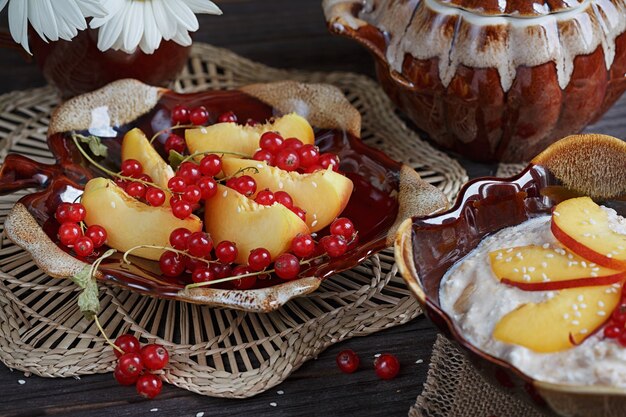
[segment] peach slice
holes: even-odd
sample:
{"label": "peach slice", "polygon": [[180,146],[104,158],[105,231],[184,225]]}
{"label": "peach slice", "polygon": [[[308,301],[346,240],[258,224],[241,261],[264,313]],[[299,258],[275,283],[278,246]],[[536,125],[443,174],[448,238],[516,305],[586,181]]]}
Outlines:
{"label": "peach slice", "polygon": [[[86,210],[85,224],[90,225],[99,224],[107,230],[107,245],[122,252],[139,245],[169,246],[169,236],[173,230],[183,227],[193,231],[202,231],[202,222],[198,217],[193,215],[183,220],[176,218],[169,207],[153,207],[143,203],[129,196],[111,180],[103,178],[94,178],[87,183],[81,201]],[[164,250],[143,248],[133,252],[134,255],[153,260],[158,260]]]}
{"label": "peach slice", "polygon": [[337,218],[345,208],[353,190],[353,184],[351,180],[344,176],[331,170],[322,170],[308,174],[284,171],[276,167],[269,166],[266,162],[244,159],[224,159],[222,164],[224,175],[230,176],[243,169],[252,167],[239,175],[250,175],[256,180],[258,191],[268,188],[272,191],[285,191],[291,195],[295,205],[305,210],[307,214],[306,221],[312,232],[321,230]]}
{"label": "peach slice", "polygon": [[173,169],[159,154],[150,143],[144,133],[139,128],[135,128],[126,133],[123,139],[121,150],[122,161],[130,159],[134,159],[140,162],[143,168],[144,172],[152,178],[154,183],[167,190],[168,182],[174,175]]}
{"label": "peach slice", "polygon": [[562,290],[552,298],[539,303],[528,303],[505,315],[497,324],[492,335],[495,339],[502,342],[523,346],[536,352],[547,353],[563,351],[581,343],[605,323],[621,299],[621,284],[614,284],[609,286],[599,286],[568,289]]}
{"label": "peach slice", "polygon": [[218,193],[212,198],[205,201],[205,229],[216,243],[225,240],[233,241],[236,245],[239,253],[235,263],[247,264],[247,259],[251,250],[262,247],[268,250],[273,259],[288,250],[294,237],[301,233],[308,233],[308,227],[297,215],[283,205],[276,203],[271,206],[260,205],[234,190],[218,184]]}
{"label": "peach slice", "polygon": [[598,266],[565,249],[545,244],[542,246],[534,245],[510,248],[494,251],[489,254],[493,272],[503,283],[520,288],[527,291],[545,291],[569,288],[613,284],[626,278],[626,271],[618,271]]}
{"label": "peach slice", "polygon": [[599,206],[588,197],[581,197],[564,201],[556,206],[553,213],[551,229],[557,239],[572,251],[594,263],[617,270],[626,270],[626,234],[618,233],[616,229],[618,225],[617,220],[613,229],[609,222],[609,213]]}
{"label": "peach slice", "polygon": [[[186,129],[185,136],[187,145],[191,153],[215,151],[215,153],[224,152],[234,152],[243,154],[251,157],[259,148],[259,141],[262,134],[269,131],[278,131],[285,139],[294,137],[300,140],[305,144],[313,144],[315,139],[313,129],[306,119],[294,113],[291,113],[277,119],[273,122],[251,126],[232,123],[220,123],[205,127],[194,129]],[[225,157],[237,157],[226,153]]]}

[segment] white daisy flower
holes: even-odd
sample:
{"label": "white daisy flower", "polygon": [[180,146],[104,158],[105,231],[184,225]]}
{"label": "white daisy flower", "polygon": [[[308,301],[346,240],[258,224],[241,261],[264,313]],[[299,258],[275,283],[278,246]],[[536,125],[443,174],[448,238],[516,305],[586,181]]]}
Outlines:
{"label": "white daisy flower", "polygon": [[158,48],[162,40],[172,40],[183,46],[191,45],[192,40],[188,32],[194,32],[200,28],[195,13],[202,13],[218,15],[222,14],[221,10],[211,1],[207,0],[100,0],[108,12],[105,17],[95,18],[90,22],[90,27],[99,28],[98,43],[98,48],[103,51],[110,49],[121,50],[127,53],[132,53],[139,47],[144,53],[151,54]]}
{"label": "white daisy flower", "polygon": [[76,36],[79,30],[87,29],[86,17],[101,17],[106,15],[106,9],[100,4],[102,0],[0,0],[0,13],[8,3],[8,15],[10,32],[15,42],[21,44],[26,51],[30,53],[28,41],[28,27],[29,23],[44,41],[56,41],[60,39],[69,40]]}

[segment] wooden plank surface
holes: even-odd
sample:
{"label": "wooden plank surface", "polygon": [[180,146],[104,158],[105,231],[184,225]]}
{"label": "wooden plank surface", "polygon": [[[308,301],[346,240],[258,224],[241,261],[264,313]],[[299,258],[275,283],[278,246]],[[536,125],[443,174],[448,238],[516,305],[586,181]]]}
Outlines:
{"label": "wooden plank surface", "polygon": [[[437,332],[423,316],[406,325],[365,337],[356,338],[336,345],[321,354],[318,358],[307,363],[280,386],[256,397],[244,400],[227,400],[202,397],[174,387],[165,387],[161,396],[154,401],[143,401],[130,388],[117,386],[111,374],[90,376],[78,380],[29,377],[0,365],[0,416],[62,415],[89,416],[107,416],[167,415],[194,416],[201,411],[206,416],[270,415],[274,416],[315,415],[340,416],[404,416],[419,393],[425,380],[430,352]],[[326,30],[319,0],[229,0],[219,2],[225,13],[222,17],[201,17],[201,29],[194,39],[228,48],[244,56],[276,67],[312,70],[345,70],[373,75],[373,65],[367,53],[353,42],[329,35]],[[35,65],[27,63],[14,51],[0,49],[0,93],[39,86],[45,83]],[[622,99],[598,124],[588,129],[626,138],[626,99]],[[402,366],[401,376],[391,381],[379,381],[372,370],[374,354],[389,351],[399,356]],[[362,362],[361,371],[351,375],[343,375],[336,368],[335,355],[344,348],[352,348],[360,354]],[[463,162],[471,176],[495,174],[496,166]],[[0,20],[0,27],[6,27],[6,17]]]}

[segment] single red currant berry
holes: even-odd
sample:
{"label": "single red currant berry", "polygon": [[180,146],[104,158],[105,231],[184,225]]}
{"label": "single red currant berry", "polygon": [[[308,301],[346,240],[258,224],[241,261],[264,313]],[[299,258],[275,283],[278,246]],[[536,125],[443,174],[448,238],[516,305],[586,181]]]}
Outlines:
{"label": "single red currant berry", "polygon": [[309,144],[302,146],[298,151],[299,154],[301,167],[309,167],[318,164],[320,154],[317,146]]}
{"label": "single red currant berry", "polygon": [[225,186],[235,190],[237,190],[238,184],[238,179],[237,177],[233,177],[226,180]]}
{"label": "single red currant berry", "polygon": [[289,209],[298,216],[302,221],[306,222],[306,211],[299,207],[294,206]]}
{"label": "single red currant berry", "polygon": [[84,220],[86,215],[86,210],[84,206],[80,203],[74,203],[70,205],[69,210],[69,221],[78,223]]}
{"label": "single red currant berry", "polygon": [[185,268],[185,264],[183,256],[177,253],[169,251],[165,251],[161,256],[159,260],[159,265],[161,272],[165,275],[170,277],[174,277],[178,276],[184,272]]}
{"label": "single red currant berry", "polygon": [[181,154],[185,151],[186,144],[184,139],[180,136],[176,134],[172,133],[168,135],[168,136],[164,144],[164,149],[169,156],[170,151],[174,151]]}
{"label": "single red currant berry", "polygon": [[275,155],[281,148],[284,142],[282,136],[277,132],[269,131],[271,132],[266,132],[262,134],[259,141],[259,145],[261,149],[266,150]]}
{"label": "single red currant berry", "polygon": [[199,268],[205,268],[208,264],[197,258],[193,257],[186,256],[184,257],[185,265],[185,270],[188,272],[193,274],[193,272],[197,270]]}
{"label": "single red currant berry", "polygon": [[153,182],[152,178],[148,175],[144,173],[137,177],[137,179],[148,183],[152,183]]}
{"label": "single red currant berry", "polygon": [[256,181],[252,177],[248,175],[243,175],[237,179],[236,187],[237,191],[244,195],[248,197],[252,196],[256,192],[257,186]]}
{"label": "single red currant berry", "polygon": [[[257,275],[251,275],[232,281],[232,284],[235,289],[242,290],[246,290],[252,288],[255,284],[257,280]],[[251,273],[249,267],[243,266],[237,266],[233,271],[233,276],[246,275]]]}
{"label": "single red currant berry", "polygon": [[135,376],[139,376],[144,367],[141,355],[136,353],[126,353],[119,358],[118,364],[121,373],[129,377]]}
{"label": "single red currant berry", "polygon": [[213,241],[207,233],[201,232],[194,232],[188,237],[187,244],[187,249],[192,256],[199,257],[201,258],[209,255],[213,247]]}
{"label": "single red currant berry", "polygon": [[267,150],[262,149],[257,151],[256,151],[254,155],[253,154],[253,159],[259,161],[263,161],[267,163],[268,165],[273,166],[275,161],[275,157],[274,156],[271,152]]}
{"label": "single red currant berry", "polygon": [[94,243],[90,238],[86,236],[82,236],[77,239],[74,244],[74,250],[78,256],[82,257],[86,257],[92,254],[94,250]]}
{"label": "single red currant berry", "polygon": [[161,190],[157,188],[153,187],[149,187],[146,191],[145,198],[148,204],[154,207],[158,207],[163,205],[165,203],[166,197],[165,193]]}
{"label": "single red currant berry", "polygon": [[604,336],[607,338],[614,339],[621,335],[623,329],[624,328],[617,325],[611,324],[604,328]]}
{"label": "single red currant berry", "polygon": [[336,235],[343,236],[346,240],[350,240],[355,233],[355,229],[353,223],[347,218],[343,217],[337,219],[331,224],[330,229],[331,234]]}
{"label": "single red currant berry", "polygon": [[191,111],[190,116],[190,122],[194,125],[198,126],[203,125],[207,123],[209,119],[209,113],[205,107],[203,106],[199,106]]}
{"label": "single red currant berry", "polygon": [[286,280],[290,280],[296,278],[300,270],[300,265],[298,260],[294,254],[286,253],[279,256],[275,261],[274,269],[279,278]]}
{"label": "single red currant berry", "polygon": [[312,173],[325,169],[320,165],[316,164],[305,168],[304,171],[304,173]]}
{"label": "single red currant berry", "polygon": [[[141,347],[139,340],[134,336],[129,334],[120,335],[115,341],[114,344],[118,347],[125,353],[140,353]],[[116,349],[113,350],[117,358],[120,358],[123,354]]]}
{"label": "single red currant berry", "polygon": [[221,123],[237,123],[238,119],[234,112],[230,111],[229,111],[222,114],[218,117],[218,122]]}
{"label": "single red currant berry", "polygon": [[156,344],[148,344],[141,349],[141,358],[146,369],[153,371],[160,370],[164,368],[168,365],[169,359],[169,354],[167,350],[163,346]]}
{"label": "single red currant berry", "polygon": [[207,200],[211,198],[216,195],[218,187],[217,188],[217,183],[213,178],[209,177],[201,177],[196,183],[200,190],[202,199]]}
{"label": "single red currant berry", "polygon": [[617,338],[619,343],[622,347],[626,347],[626,332],[622,331],[618,336]]}
{"label": "single red currant berry", "polygon": [[250,268],[254,271],[261,271],[267,268],[271,263],[271,257],[270,253],[267,249],[263,248],[258,248],[251,251],[248,260],[248,264]]}
{"label": "single red currant berry", "polygon": [[126,188],[126,193],[132,197],[139,199],[143,198],[145,196],[146,192],[146,186],[143,184],[138,182],[132,181],[134,182],[129,183],[127,187]]}
{"label": "single red currant berry", "polygon": [[275,163],[276,167],[289,172],[294,171],[298,169],[300,165],[300,161],[299,156],[297,150],[291,149],[290,148],[279,151],[275,158]]}
{"label": "single red currant berry", "polygon": [[98,248],[102,246],[106,242],[107,236],[107,232],[102,226],[98,225],[92,225],[87,228],[85,232],[85,236],[87,236],[93,242],[94,248]]}
{"label": "single red currant berry", "polygon": [[141,175],[143,172],[143,168],[140,162],[134,159],[128,159],[123,161],[121,165],[121,171],[122,175],[130,177],[135,177]]}
{"label": "single red currant berry", "polygon": [[336,155],[329,153],[325,153],[320,155],[319,162],[323,169],[328,169],[328,167],[332,167],[333,172],[334,171],[338,171],[339,167],[339,157]]}
{"label": "single red currant berry", "polygon": [[216,275],[212,269],[205,267],[198,267],[193,270],[192,275],[192,281],[195,283],[208,282],[214,280]]}
{"label": "single red currant berry", "polygon": [[114,376],[115,379],[118,383],[119,384],[123,386],[127,386],[134,385],[137,381],[139,376],[137,375],[132,375],[130,376],[123,373],[119,364],[115,367]]}
{"label": "single red currant berry", "polygon": [[182,177],[178,176],[173,176],[168,182],[168,187],[171,191],[176,193],[180,193],[184,191],[186,187],[186,183],[184,179]]}
{"label": "single red currant berry", "polygon": [[353,350],[349,349],[340,352],[336,357],[336,361],[337,365],[342,372],[347,373],[351,373],[355,372],[358,368],[360,363],[360,358]]}
{"label": "single red currant berry", "polygon": [[172,197],[171,202],[171,206],[172,212],[174,216],[180,219],[185,219],[192,214],[192,206],[189,202],[182,200],[175,200]]}
{"label": "single red currant berry", "polygon": [[374,363],[375,371],[378,377],[384,380],[389,380],[395,378],[398,374],[400,369],[400,365],[398,360],[396,356],[389,354],[385,353],[376,358]]}
{"label": "single red currant berry", "polygon": [[156,375],[152,374],[144,374],[139,377],[136,383],[136,387],[137,393],[143,397],[150,399],[154,398],[159,395],[162,389],[162,382]]}
{"label": "single red currant berry", "polygon": [[307,234],[299,234],[291,241],[291,251],[297,256],[301,258],[305,258],[313,254],[315,250],[316,246],[315,242],[311,236]]}
{"label": "single red currant berry", "polygon": [[192,204],[197,204],[200,200],[202,195],[201,190],[198,185],[188,185],[182,195],[182,199]]}
{"label": "single red currant berry", "polygon": [[187,245],[188,239],[192,232],[188,229],[184,228],[177,228],[170,233],[169,240],[170,245],[174,248],[183,251],[187,249]]}
{"label": "single red currant berry", "polygon": [[61,223],[70,222],[70,213],[71,203],[65,202],[63,202],[57,206],[55,213],[55,217],[58,222]]}
{"label": "single red currant berry", "polygon": [[219,261],[226,264],[234,262],[238,254],[238,251],[235,244],[229,241],[222,241],[216,246],[215,251],[216,256]]}
{"label": "single red currant berry", "polygon": [[203,175],[200,171],[199,166],[194,163],[190,162],[185,162],[181,164],[178,170],[177,175],[183,179],[189,185],[197,183],[195,182]]}
{"label": "single red currant berry", "polygon": [[327,236],[321,239],[320,242],[325,252],[331,257],[338,257],[343,255],[347,250],[347,244],[345,239],[341,236],[334,235],[332,236]]}
{"label": "single red currant berry", "polygon": [[199,169],[203,175],[212,177],[218,175],[222,170],[222,160],[218,155],[212,154],[204,156],[200,163]]}
{"label": "single red currant berry", "polygon": [[221,264],[211,264],[210,269],[215,273],[216,279],[220,279],[230,277],[232,274],[232,270],[230,266],[231,265]]}
{"label": "single red currant berry", "polygon": [[59,227],[58,234],[60,242],[64,245],[69,246],[74,245],[78,238],[82,237],[82,232],[81,228],[76,223],[64,223]]}
{"label": "single red currant berry", "polygon": [[612,314],[612,319],[615,323],[616,324],[623,326],[626,324],[626,304],[619,304],[614,310]]}
{"label": "single red currant berry", "polygon": [[284,141],[282,148],[285,149],[290,149],[298,151],[299,150],[303,147],[303,142],[296,138],[289,138]]}
{"label": "single red currant berry", "polygon": [[171,120],[173,124],[188,124],[190,120],[190,112],[189,108],[183,105],[176,105],[172,110],[171,116]]}
{"label": "single red currant berry", "polygon": [[272,205],[275,201],[275,197],[273,192],[268,189],[267,189],[260,191],[255,198],[255,202],[262,205],[268,206]]}
{"label": "single red currant berry", "polygon": [[116,185],[125,191],[128,184],[128,181],[118,178],[114,180],[114,181]]}
{"label": "single red currant berry", "polygon": [[288,208],[292,208],[293,206],[293,200],[290,195],[286,192],[282,191],[278,191],[274,193],[274,195],[275,201],[283,205]]}

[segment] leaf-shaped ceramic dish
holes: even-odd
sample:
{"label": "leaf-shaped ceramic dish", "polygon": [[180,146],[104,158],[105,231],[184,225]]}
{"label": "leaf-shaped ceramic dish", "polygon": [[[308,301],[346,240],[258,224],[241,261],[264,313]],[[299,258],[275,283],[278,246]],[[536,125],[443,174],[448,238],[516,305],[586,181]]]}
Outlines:
{"label": "leaf-shaped ceramic dish", "polygon": [[456,341],[468,354],[473,363],[495,383],[544,407],[548,404],[555,411],[564,416],[581,416],[590,417],[626,415],[626,390],[599,386],[575,386],[542,382],[533,379],[503,360],[490,355],[472,345],[441,307],[439,298],[440,282],[449,268],[476,247],[484,237],[506,227],[517,225],[531,218],[550,213],[552,207],[564,200],[581,195],[587,195],[615,209],[621,215],[626,215],[626,142],[610,137],[598,135],[571,136],[557,142],[534,159],[521,174],[508,179],[484,178],[473,180],[464,186],[454,206],[447,212],[433,216],[408,220],[401,225],[396,236],[396,259],[404,278],[432,321],[451,339]]}
{"label": "leaf-shaped ceramic dish", "polygon": [[[171,126],[170,115],[172,107],[182,103],[191,107],[205,105],[212,116],[233,110],[243,119],[265,120],[273,116],[296,111],[315,127],[317,145],[323,150],[339,154],[342,160],[341,169],[354,183],[354,190],[344,214],[351,218],[360,232],[358,244],[341,257],[315,264],[301,274],[301,278],[286,282],[275,279],[266,280],[263,288],[241,291],[206,287],[184,289],[189,280],[160,276],[156,262],[141,260],[129,267],[121,265],[118,255],[101,263],[98,278],[143,294],[215,306],[220,306],[260,312],[273,311],[292,298],[315,291],[325,277],[356,265],[368,256],[390,245],[398,224],[409,216],[430,214],[445,207],[447,203],[444,194],[420,179],[413,169],[391,160],[386,155],[363,144],[360,140],[360,116],[337,88],[326,85],[308,85],[291,82],[252,85],[233,91],[209,91],[192,94],[178,94],[168,90],[148,86],[133,80],[122,80],[97,91],[70,100],[55,111],[51,118],[48,139],[49,146],[57,161],[56,165],[43,165],[19,155],[8,155],[0,173],[0,192],[6,193],[20,189],[33,187],[42,189],[22,198],[11,211],[6,221],[5,230],[9,238],[30,253],[37,264],[51,276],[60,277],[72,276],[96,258],[78,259],[56,242],[58,225],[52,214],[60,201],[71,201],[80,194],[85,183],[91,178],[104,175],[82,156],[71,140],[69,132],[76,131],[98,135],[108,149],[108,156],[99,162],[113,171],[119,171],[121,138],[130,128],[139,127],[148,135]],[[162,144],[156,143],[156,148],[162,152]]]}

